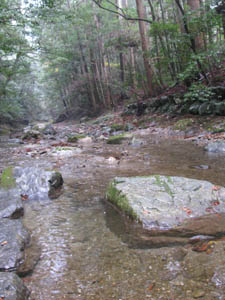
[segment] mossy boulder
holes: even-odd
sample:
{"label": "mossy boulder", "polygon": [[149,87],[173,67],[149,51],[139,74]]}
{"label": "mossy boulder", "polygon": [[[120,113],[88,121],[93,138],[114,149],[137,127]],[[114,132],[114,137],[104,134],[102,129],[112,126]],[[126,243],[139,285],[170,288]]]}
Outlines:
{"label": "mossy boulder", "polygon": [[72,135],[74,136],[69,136],[67,140],[69,143],[74,143],[78,142],[79,138],[80,139],[86,138],[86,135]]}
{"label": "mossy boulder", "polygon": [[127,139],[128,138],[130,137],[126,134],[119,134],[121,135],[117,135],[109,137],[107,141],[107,144],[121,144],[123,140]]}
{"label": "mossy boulder", "polygon": [[124,125],[122,124],[115,124],[117,123],[111,125],[111,132],[120,131],[124,130]]}
{"label": "mossy boulder", "polygon": [[156,175],[142,177],[117,177],[109,184],[106,195],[106,199],[118,208],[121,212],[137,222],[140,228],[135,234],[139,235],[140,239],[147,241],[152,245],[156,245],[183,244],[189,241],[189,239],[197,235],[209,236],[213,237],[225,235],[225,188],[216,186],[207,181],[192,179],[181,177],[175,177]]}
{"label": "mossy boulder", "polygon": [[30,130],[26,132],[25,132],[23,136],[22,137],[23,140],[38,139],[43,138],[42,134],[38,131],[36,130]]}

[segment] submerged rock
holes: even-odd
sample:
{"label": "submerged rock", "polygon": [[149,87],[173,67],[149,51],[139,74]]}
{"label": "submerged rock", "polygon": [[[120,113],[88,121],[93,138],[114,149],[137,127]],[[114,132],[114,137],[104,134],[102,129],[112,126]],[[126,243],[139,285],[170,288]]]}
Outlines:
{"label": "submerged rock", "polygon": [[4,189],[0,189],[0,218],[10,218],[15,219],[20,217],[23,216],[24,210],[21,198],[19,194],[17,188],[16,190],[15,188],[10,190]]}
{"label": "submerged rock", "polygon": [[24,300],[28,299],[29,293],[28,289],[24,286],[23,282],[16,274],[9,272],[11,273],[0,273],[0,299],[13,300]]}
{"label": "submerged rock", "polygon": [[25,245],[27,245],[29,241],[29,235],[27,231],[20,220],[0,219],[0,226],[1,229],[0,234],[0,271],[15,271],[23,263],[24,255],[24,251]]}
{"label": "submerged rock", "polygon": [[205,148],[206,151],[216,153],[225,153],[225,142],[221,141],[217,141],[219,142],[212,142],[208,144]]}
{"label": "submerged rock", "polygon": [[140,224],[139,237],[155,245],[163,245],[188,242],[189,238],[198,235],[217,236],[225,234],[225,188],[221,187],[215,186],[209,182],[181,177],[174,177],[155,175],[147,177],[117,177],[110,185],[107,192],[107,199],[118,207],[121,211],[135,220]]}

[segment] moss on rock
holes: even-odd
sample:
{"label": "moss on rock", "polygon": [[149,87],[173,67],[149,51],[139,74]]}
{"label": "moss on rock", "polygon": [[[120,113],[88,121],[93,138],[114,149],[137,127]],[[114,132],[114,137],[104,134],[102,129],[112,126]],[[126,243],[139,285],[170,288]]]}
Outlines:
{"label": "moss on rock", "polygon": [[119,208],[120,208],[123,213],[127,215],[131,218],[135,220],[139,220],[138,219],[137,215],[133,209],[130,205],[128,200],[126,196],[119,191],[115,186],[116,181],[114,181],[110,183],[107,189],[106,195],[106,199],[110,202],[117,206]]}
{"label": "moss on rock", "polygon": [[124,134],[120,134],[122,135],[117,135],[109,137],[107,141],[107,144],[120,144],[123,142],[121,141],[125,139],[128,137]]}
{"label": "moss on rock", "polygon": [[3,188],[7,189],[12,188],[16,186],[15,178],[13,176],[13,167],[9,167],[5,169],[4,169],[1,176],[0,187]]}
{"label": "moss on rock", "polygon": [[68,137],[68,140],[67,141],[71,143],[76,143],[78,140],[86,137],[86,135],[76,135]]}

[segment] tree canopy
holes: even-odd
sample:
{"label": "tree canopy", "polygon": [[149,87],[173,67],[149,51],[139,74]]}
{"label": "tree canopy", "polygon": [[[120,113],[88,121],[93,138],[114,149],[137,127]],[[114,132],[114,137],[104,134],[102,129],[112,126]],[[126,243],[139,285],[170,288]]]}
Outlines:
{"label": "tree canopy", "polygon": [[39,1],[1,0],[0,7],[0,112],[2,118],[12,119],[27,115],[28,120],[32,113],[38,115],[43,108],[54,117],[61,112],[68,116],[77,115],[87,113],[91,115],[118,105],[125,98],[131,95],[137,99],[145,95],[154,97],[170,86],[182,82],[188,87],[194,84],[196,80],[202,80],[207,86],[215,79],[218,69],[225,68],[223,64],[225,48],[224,44],[225,30],[225,10],[223,1],[215,0],[115,0],[87,0],[83,1],[71,0],[47,0]]}

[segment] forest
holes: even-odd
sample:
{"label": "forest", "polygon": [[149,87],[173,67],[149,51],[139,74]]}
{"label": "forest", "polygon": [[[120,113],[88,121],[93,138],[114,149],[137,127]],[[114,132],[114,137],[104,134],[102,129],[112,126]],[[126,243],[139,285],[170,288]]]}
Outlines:
{"label": "forest", "polygon": [[[74,118],[86,115],[95,116],[106,110],[111,110],[126,102],[140,102],[147,99],[148,103],[155,100],[161,95],[172,95],[174,104],[171,110],[175,112],[179,109],[185,112],[185,108],[180,109],[180,104],[190,105],[196,102],[207,103],[206,113],[215,112],[211,107],[212,101],[220,102],[224,99],[225,3],[221,0],[84,0],[36,0],[2,0],[0,5],[0,115],[2,123],[15,121],[28,122],[33,119],[55,119],[60,115],[65,118]],[[222,106],[216,109],[216,113],[224,115],[224,102]]]}

